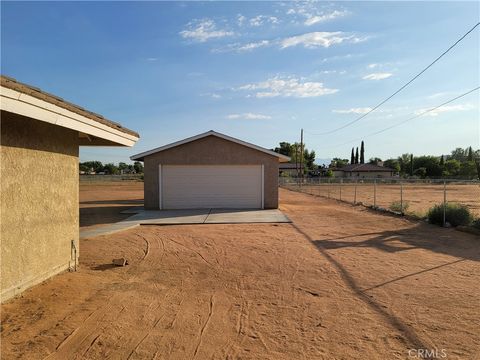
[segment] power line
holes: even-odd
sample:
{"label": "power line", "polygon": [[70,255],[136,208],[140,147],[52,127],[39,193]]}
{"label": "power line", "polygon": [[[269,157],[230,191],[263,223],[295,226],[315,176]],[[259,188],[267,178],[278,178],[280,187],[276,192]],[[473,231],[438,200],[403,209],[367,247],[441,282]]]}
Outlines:
{"label": "power line", "polygon": [[466,37],[476,28],[480,25],[480,22],[478,22],[468,31],[459,39],[439,56],[432,62],[415,76],[396,91],[391,95],[364,114],[346,124],[335,129],[320,133],[308,133],[314,135],[325,135],[333,133],[345,128],[359,121],[377,109],[396,95],[404,89],[419,77],[452,49]]}
{"label": "power line", "polygon": [[430,109],[424,111],[414,116],[392,125],[375,132],[371,133],[359,138],[354,139],[344,143],[331,146],[329,148],[342,146],[376,135],[384,132],[401,125],[405,124],[405,123],[420,117],[424,115],[440,108],[448,104],[468,95],[480,89],[480,86],[479,86],[462,94],[443,103]]}

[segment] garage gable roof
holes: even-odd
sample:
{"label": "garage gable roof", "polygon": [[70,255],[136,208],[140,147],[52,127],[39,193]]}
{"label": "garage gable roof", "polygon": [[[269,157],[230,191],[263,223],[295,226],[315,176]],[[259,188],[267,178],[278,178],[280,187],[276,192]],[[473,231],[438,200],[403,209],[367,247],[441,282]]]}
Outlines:
{"label": "garage gable roof", "polygon": [[131,156],[130,159],[136,161],[143,161],[144,157],[178,146],[201,139],[209,136],[213,136],[248,147],[253,149],[279,158],[279,162],[286,162],[290,161],[290,157],[283,155],[267,149],[220,133],[210,130],[210,131],[191,137],[169,144],[160,147],[141,153]]}

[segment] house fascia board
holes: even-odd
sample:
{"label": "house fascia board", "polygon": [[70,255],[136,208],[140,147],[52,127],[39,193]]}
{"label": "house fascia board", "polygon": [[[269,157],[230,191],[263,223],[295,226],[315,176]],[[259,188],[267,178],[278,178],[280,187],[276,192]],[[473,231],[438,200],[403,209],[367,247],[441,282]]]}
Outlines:
{"label": "house fascia board", "polygon": [[115,144],[126,146],[133,146],[139,138],[130,134],[125,133],[96,121],[40,99],[31,96],[2,86],[0,94],[0,109],[49,123],[67,128],[110,141]]}

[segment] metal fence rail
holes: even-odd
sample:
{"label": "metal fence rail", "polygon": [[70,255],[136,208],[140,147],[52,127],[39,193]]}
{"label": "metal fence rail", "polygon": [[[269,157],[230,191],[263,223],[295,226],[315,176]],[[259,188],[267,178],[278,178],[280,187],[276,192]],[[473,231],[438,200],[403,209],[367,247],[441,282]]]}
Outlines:
{"label": "metal fence rail", "polygon": [[279,186],[292,190],[341,201],[384,209],[404,214],[413,215],[419,217],[425,217],[429,209],[435,205],[450,203],[458,203],[467,206],[476,217],[480,217],[480,181],[476,180],[421,179],[380,178],[372,179],[324,178],[295,178],[279,177]]}

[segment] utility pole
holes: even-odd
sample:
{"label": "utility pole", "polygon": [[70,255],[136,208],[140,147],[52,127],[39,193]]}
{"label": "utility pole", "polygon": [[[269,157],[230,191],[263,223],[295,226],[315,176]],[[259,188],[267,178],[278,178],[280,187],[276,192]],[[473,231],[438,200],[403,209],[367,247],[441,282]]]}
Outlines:
{"label": "utility pole", "polygon": [[303,146],[303,129],[301,129],[301,135],[300,152],[300,165],[301,177],[303,181],[304,174],[303,167],[302,168],[303,162],[303,157],[304,153]]}
{"label": "utility pole", "polygon": [[298,181],[299,174],[298,163],[298,147],[296,141],[294,145],[295,151],[295,166],[297,181]]}

